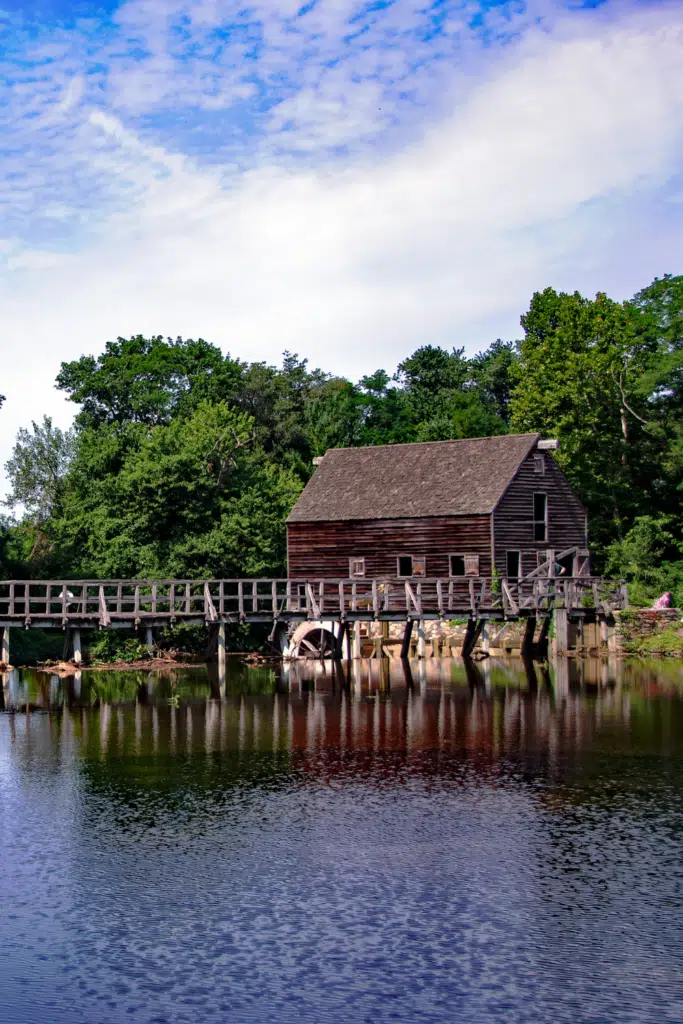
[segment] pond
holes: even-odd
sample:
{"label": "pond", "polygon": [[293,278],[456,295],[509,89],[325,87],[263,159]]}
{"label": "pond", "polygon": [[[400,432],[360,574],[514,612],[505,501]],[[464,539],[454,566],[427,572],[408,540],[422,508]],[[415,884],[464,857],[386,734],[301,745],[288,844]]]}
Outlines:
{"label": "pond", "polygon": [[683,1021],[683,665],[559,660],[549,671],[515,662],[366,662],[348,672],[324,664],[254,668],[230,658],[226,679],[199,667],[164,674],[89,672],[65,679],[34,671],[5,675],[0,716],[0,854],[4,909],[0,919],[0,1019],[6,1024],[213,1024],[217,1022],[407,1022],[678,1022]]}

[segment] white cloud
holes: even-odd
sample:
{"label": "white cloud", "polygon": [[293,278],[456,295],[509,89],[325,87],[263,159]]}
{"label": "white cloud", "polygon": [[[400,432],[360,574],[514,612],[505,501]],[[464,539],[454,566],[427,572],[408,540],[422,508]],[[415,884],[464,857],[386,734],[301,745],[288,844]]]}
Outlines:
{"label": "white cloud", "polygon": [[[608,19],[601,13],[567,17],[548,28],[529,30],[470,78],[468,61],[450,70],[450,91],[439,100],[445,114],[403,143],[361,150],[336,163],[278,161],[275,138],[284,124],[295,121],[293,148],[309,153],[331,141],[353,140],[376,125],[377,86],[364,82],[352,96],[345,77],[336,90],[319,78],[273,113],[259,162],[240,175],[219,165],[209,167],[158,141],[151,143],[122,116],[90,104],[62,153],[66,168],[85,162],[107,204],[92,200],[93,233],[65,254],[44,245],[8,243],[0,307],[3,366],[0,391],[9,397],[1,416],[0,460],[6,460],[16,428],[46,411],[65,422],[69,411],[51,388],[61,360],[99,352],[107,339],[137,332],[206,337],[244,358],[277,360],[286,347],[325,367],[357,377],[382,365],[390,369],[415,346],[431,341],[479,348],[499,336],[517,336],[518,318],[534,289],[548,285],[628,294],[659,273],[680,271],[680,206],[667,204],[667,184],[680,168],[683,133],[683,14],[670,7]],[[148,9],[134,8],[161,53],[164,26],[154,21],[159,4]],[[337,33],[347,6],[328,6],[317,17],[330,19]],[[219,0],[196,9],[203,24],[222,15]]]}

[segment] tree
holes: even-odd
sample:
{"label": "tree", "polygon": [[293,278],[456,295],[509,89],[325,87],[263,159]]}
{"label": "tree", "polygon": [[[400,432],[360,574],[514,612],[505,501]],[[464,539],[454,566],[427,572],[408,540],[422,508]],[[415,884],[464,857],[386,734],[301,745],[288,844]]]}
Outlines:
{"label": "tree", "polygon": [[284,521],[302,486],[292,471],[270,464],[254,443],[254,419],[224,403],[202,402],[189,417],[178,417],[168,424],[151,427],[139,423],[99,425],[82,431],[61,513],[52,523],[55,546],[65,566],[75,567],[78,575],[101,577],[171,576],[190,577],[282,574],[286,555]]}
{"label": "tree", "polygon": [[86,356],[62,365],[57,378],[57,387],[66,392],[71,400],[80,404],[79,423],[84,424],[139,422],[154,425],[169,423],[175,415],[190,414],[202,400],[220,401],[230,399],[239,389],[245,364],[222,354],[219,348],[202,340],[164,339],[160,336],[148,338],[139,335],[126,339],[122,338],[106,344],[104,353],[100,357]]}
{"label": "tree", "polygon": [[559,461],[587,506],[594,540],[600,547],[623,535],[636,517],[651,511],[653,499],[664,513],[673,507],[678,481],[665,465],[669,444],[660,423],[663,379],[660,374],[664,352],[651,319],[629,303],[619,304],[600,294],[593,300],[548,289],[533,296],[529,311],[521,320],[526,335],[520,346],[520,361],[512,366],[516,384],[511,397],[511,423],[514,430],[535,430],[560,439]]}
{"label": "tree", "polygon": [[473,387],[478,390],[483,403],[505,424],[509,425],[511,395],[514,384],[514,368],[519,360],[518,349],[519,343],[507,342],[498,339],[486,350],[476,355],[470,362],[470,374]]}
{"label": "tree", "polygon": [[606,550],[605,572],[612,577],[625,579],[630,583],[629,596],[632,603],[645,605],[650,604],[654,598],[667,590],[672,593],[674,606],[680,607],[683,597],[683,548],[681,516],[639,516],[623,539],[614,541]]}
{"label": "tree", "polygon": [[50,417],[44,416],[42,423],[32,422],[31,430],[22,427],[18,432],[11,459],[4,465],[11,485],[11,491],[4,504],[12,509],[23,505],[27,519],[34,524],[43,524],[57,511],[63,495],[65,480],[75,447],[75,434],[73,430],[64,431],[54,426]]}

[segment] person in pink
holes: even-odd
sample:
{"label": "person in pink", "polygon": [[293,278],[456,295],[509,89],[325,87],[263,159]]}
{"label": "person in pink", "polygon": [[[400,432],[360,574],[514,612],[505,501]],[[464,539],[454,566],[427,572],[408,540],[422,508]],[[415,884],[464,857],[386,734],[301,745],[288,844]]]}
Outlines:
{"label": "person in pink", "polygon": [[671,605],[671,596],[670,592],[664,592],[655,602],[653,606],[653,610],[663,610],[669,608]]}

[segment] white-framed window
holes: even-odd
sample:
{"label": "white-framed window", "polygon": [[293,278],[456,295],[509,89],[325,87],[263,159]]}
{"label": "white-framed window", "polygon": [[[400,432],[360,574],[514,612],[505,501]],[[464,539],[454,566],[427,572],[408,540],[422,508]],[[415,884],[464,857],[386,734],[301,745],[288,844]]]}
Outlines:
{"label": "white-framed window", "polygon": [[548,538],[548,509],[547,494],[544,492],[535,492],[533,496],[533,506],[534,542],[547,542]]}
{"label": "white-framed window", "polygon": [[349,578],[358,578],[365,577],[365,557],[354,557],[349,559]]}
{"label": "white-framed window", "polygon": [[545,472],[545,460],[543,454],[536,454],[533,456],[534,464],[534,471],[536,474],[543,475]]}
{"label": "white-framed window", "polygon": [[397,574],[399,578],[418,577],[426,577],[426,560],[424,556],[404,555],[397,556]]}
{"label": "white-framed window", "polygon": [[506,550],[506,575],[508,579],[518,579],[521,574],[521,552],[518,550]]}

